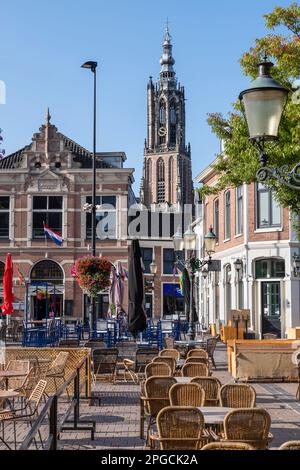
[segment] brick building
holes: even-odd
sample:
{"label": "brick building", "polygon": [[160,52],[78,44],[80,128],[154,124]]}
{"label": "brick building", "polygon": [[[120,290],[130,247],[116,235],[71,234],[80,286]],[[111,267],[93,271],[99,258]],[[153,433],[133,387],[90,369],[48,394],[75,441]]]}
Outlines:
{"label": "brick building", "polygon": [[[87,318],[88,301],[70,273],[76,259],[89,253],[91,233],[91,216],[82,210],[84,203],[91,202],[92,182],[92,156],[90,152],[58,131],[50,121],[50,115],[48,110],[45,124],[33,135],[31,143],[0,161],[0,277],[1,281],[6,252],[11,252],[14,264],[19,266],[26,278],[33,282],[48,284],[47,288],[50,295],[48,303],[53,305],[57,316]],[[134,169],[124,167],[126,156],[124,152],[97,153],[97,204],[102,205],[96,213],[102,229],[101,239],[97,238],[97,251],[113,262],[120,260],[124,266],[128,267],[127,209],[135,200],[132,188]],[[41,318],[45,313],[45,300],[36,301],[36,287],[29,287],[29,301],[31,316]],[[14,277],[15,315],[22,316],[24,307],[24,288],[20,283],[15,269]],[[44,237],[43,222],[47,223],[51,229],[61,234],[64,240],[62,246],[58,246]],[[97,306],[99,316],[104,316],[108,308],[108,293],[99,295]],[[127,311],[127,295],[125,291],[125,309]],[[0,283],[0,298],[2,293],[2,287]]]}
{"label": "brick building", "polygon": [[[292,216],[289,210],[278,205],[271,191],[259,182],[234,188],[228,188],[217,195],[207,196],[203,202],[203,214],[196,227],[199,239],[199,250],[203,245],[203,237],[211,225],[217,236],[216,252],[213,258],[221,260],[221,272],[209,273],[206,279],[201,278],[199,294],[200,300],[199,308],[204,322],[227,322],[230,309],[249,308],[251,312],[250,326],[258,338],[270,331],[283,338],[288,328],[300,325],[300,278],[294,270],[293,263],[293,254],[299,254],[300,244],[293,230]],[[196,177],[197,182],[213,186],[219,178],[211,164]]]}

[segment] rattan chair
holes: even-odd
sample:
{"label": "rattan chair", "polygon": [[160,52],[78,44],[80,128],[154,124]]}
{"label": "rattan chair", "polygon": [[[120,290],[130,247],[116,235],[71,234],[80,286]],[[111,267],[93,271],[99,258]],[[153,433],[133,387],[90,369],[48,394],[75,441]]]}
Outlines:
{"label": "rattan chair", "polygon": [[174,358],[176,361],[179,360],[180,356],[180,352],[178,350],[169,348],[171,349],[164,349],[160,351],[159,356],[163,356],[174,357]]}
{"label": "rattan chair", "polygon": [[192,356],[187,358],[185,362],[186,363],[201,363],[207,365],[208,369],[209,367],[209,363],[208,359],[203,357]]}
{"label": "rattan chair", "polygon": [[150,429],[154,423],[159,411],[165,407],[170,405],[169,392],[170,388],[176,383],[176,379],[173,377],[154,376],[147,379],[144,384],[145,397],[144,402],[146,415],[148,415],[149,419],[147,430],[147,443],[149,444]]}
{"label": "rattan chair", "polygon": [[65,373],[66,364],[70,353],[61,351],[54,360],[46,374],[46,379],[52,378],[54,383],[55,388],[56,392],[58,388],[57,385],[57,379],[61,379],[62,383],[66,380]]}
{"label": "rattan chair", "polygon": [[169,365],[164,362],[152,362],[148,364],[147,365],[145,369],[145,375],[146,379],[153,376],[172,376],[172,371]]}
{"label": "rattan chair", "polygon": [[280,446],[278,450],[296,450],[300,451],[300,440],[291,440],[293,441],[288,441],[284,443]]}
{"label": "rattan chair", "polygon": [[252,408],[256,406],[256,393],[253,387],[249,385],[245,384],[226,384],[221,387],[220,392],[220,405],[224,407],[235,408]]}
{"label": "rattan chair", "polygon": [[257,408],[239,408],[241,409],[234,410],[228,413],[224,419],[224,434],[225,440],[236,441],[246,443],[252,445],[255,450],[264,450],[267,448],[268,444],[273,437],[269,432],[271,421],[270,415],[266,410]]}
{"label": "rattan chair", "polygon": [[202,363],[185,363],[181,370],[181,375],[183,376],[192,377],[205,376],[209,376],[209,371],[208,366]]}
{"label": "rattan chair", "polygon": [[2,437],[0,434],[0,442],[2,442],[8,450],[13,450],[5,440],[4,427],[6,421],[8,421],[9,422],[14,416],[13,412],[9,410],[0,410],[0,425],[2,428]]}
{"label": "rattan chair", "polygon": [[249,444],[241,442],[229,441],[224,441],[222,442],[212,442],[205,445],[201,450],[206,451],[214,450],[229,451],[242,451],[255,450],[254,447]]}
{"label": "rattan chair", "polygon": [[204,358],[208,360],[209,359],[208,354],[204,349],[192,349],[188,352],[187,357],[187,358],[194,357],[199,357]]}
{"label": "rattan chair", "polygon": [[204,388],[205,394],[205,401],[204,406],[218,406],[219,404],[219,394],[221,386],[221,382],[217,378],[213,377],[196,377],[192,378],[191,383],[196,383],[200,385]]}
{"label": "rattan chair", "polygon": [[161,450],[195,450],[199,449],[210,441],[210,435],[204,428],[204,420],[203,415],[200,410],[194,407],[175,406],[164,407],[158,414],[157,419],[158,436],[153,436],[154,439],[159,441]]}
{"label": "rattan chair", "polygon": [[180,383],[175,383],[171,388],[169,392],[170,402],[170,406],[185,406],[200,407],[204,406],[205,400],[205,392],[203,388],[199,384],[195,383],[188,383],[184,384]]}
{"label": "rattan chair", "polygon": [[174,375],[176,368],[177,363],[174,357],[164,356],[158,356],[154,358],[153,358],[152,362],[163,362],[167,364],[171,369],[172,375]]}

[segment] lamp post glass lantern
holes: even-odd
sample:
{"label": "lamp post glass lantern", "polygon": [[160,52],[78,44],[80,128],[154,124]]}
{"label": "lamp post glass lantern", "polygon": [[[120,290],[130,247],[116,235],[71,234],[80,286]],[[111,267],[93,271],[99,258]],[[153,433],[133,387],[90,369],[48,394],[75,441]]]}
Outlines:
{"label": "lamp post glass lantern", "polygon": [[204,244],[205,250],[210,258],[215,251],[216,245],[216,236],[214,232],[212,227],[210,227],[209,232],[205,235],[204,240]]}
{"label": "lamp post glass lantern", "polygon": [[292,189],[300,190],[300,163],[298,163],[290,170],[286,164],[279,167],[267,167],[268,157],[265,152],[265,142],[270,141],[274,141],[278,139],[278,130],[288,95],[289,90],[283,86],[271,76],[271,69],[274,63],[267,61],[266,55],[264,61],[258,64],[258,75],[249,88],[241,92],[239,95],[248,128],[250,141],[258,147],[260,154],[259,158],[261,166],[256,175],[258,181],[263,183],[270,177],[277,180],[282,184]]}
{"label": "lamp post glass lantern", "polygon": [[[93,145],[92,168],[92,203],[90,209],[91,213],[92,233],[92,241],[91,246],[92,256],[96,256],[96,195],[96,74],[97,62],[93,61],[86,61],[81,67],[85,69],[89,69],[93,74],[94,79],[93,82]],[[96,300],[94,297],[91,299],[90,322],[91,328],[93,332],[93,335],[95,335],[96,329],[97,316],[96,311]]]}

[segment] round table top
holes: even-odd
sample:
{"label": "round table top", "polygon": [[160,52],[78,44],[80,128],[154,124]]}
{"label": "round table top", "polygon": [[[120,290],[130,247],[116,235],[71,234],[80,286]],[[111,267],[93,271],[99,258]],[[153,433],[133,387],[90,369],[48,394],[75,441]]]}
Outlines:
{"label": "round table top", "polygon": [[202,407],[198,408],[202,413],[204,417],[204,420],[206,424],[222,424],[226,415],[231,411],[233,410],[233,408],[225,407],[221,407],[215,406],[217,407]]}
{"label": "round table top", "polygon": [[0,390],[0,399],[5,399],[14,398],[20,396],[20,392],[13,390]]}
{"label": "round table top", "polygon": [[200,340],[182,340],[174,341],[174,344],[178,345],[187,346],[191,346],[195,345],[204,344],[207,342],[204,340],[198,339]]}
{"label": "round table top", "polygon": [[7,370],[1,371],[0,369],[0,378],[20,377],[27,375],[27,372],[14,370]]}

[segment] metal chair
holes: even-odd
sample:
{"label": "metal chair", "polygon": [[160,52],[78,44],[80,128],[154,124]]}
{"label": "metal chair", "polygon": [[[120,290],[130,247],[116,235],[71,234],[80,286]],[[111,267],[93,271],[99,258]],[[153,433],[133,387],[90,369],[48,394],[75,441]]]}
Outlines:
{"label": "metal chair", "polygon": [[92,350],[92,355],[93,373],[96,379],[99,377],[108,377],[111,382],[115,383],[116,377],[117,364],[118,356],[118,349],[114,348],[100,349],[101,348]]}

